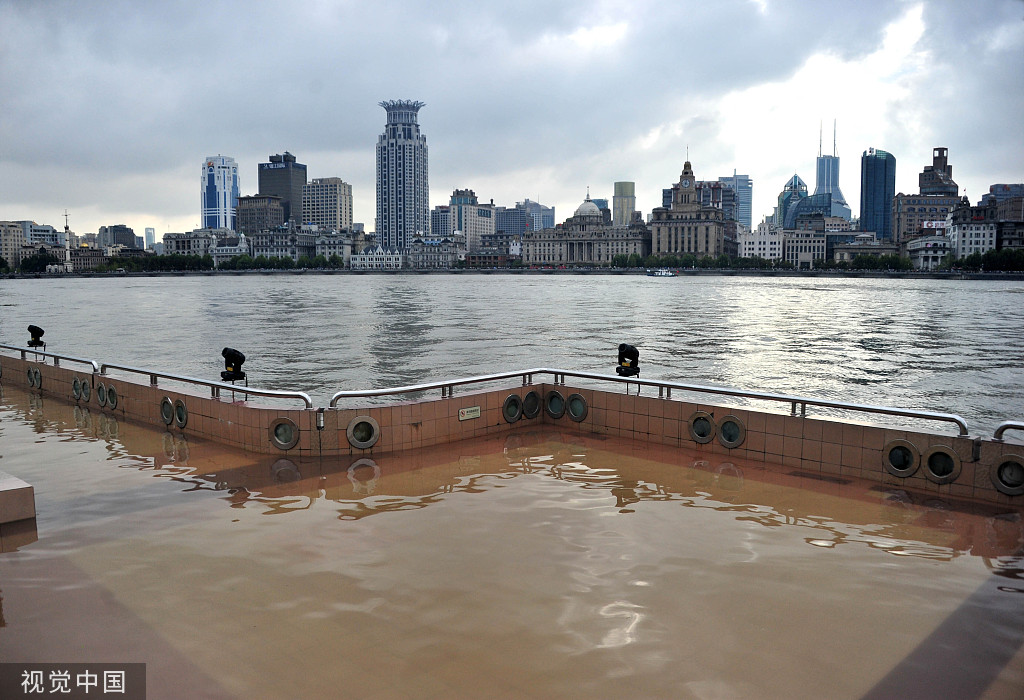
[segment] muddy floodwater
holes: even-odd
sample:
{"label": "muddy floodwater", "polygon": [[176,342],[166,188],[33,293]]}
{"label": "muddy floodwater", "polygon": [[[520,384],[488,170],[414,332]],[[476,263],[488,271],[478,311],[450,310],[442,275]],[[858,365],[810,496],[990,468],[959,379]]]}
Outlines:
{"label": "muddy floodwater", "polygon": [[429,451],[304,463],[252,455],[138,426],[5,385],[0,393],[0,467],[35,486],[37,540],[0,557],[0,659],[6,662],[146,663],[149,698],[812,698],[917,697],[1020,698],[1024,689],[1024,541],[1020,513],[919,496],[874,483],[776,469],[680,449],[563,433],[551,425]]}

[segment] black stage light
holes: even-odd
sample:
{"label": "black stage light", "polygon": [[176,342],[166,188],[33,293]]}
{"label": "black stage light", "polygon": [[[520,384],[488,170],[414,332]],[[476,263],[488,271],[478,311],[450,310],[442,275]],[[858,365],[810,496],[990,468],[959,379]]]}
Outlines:
{"label": "black stage light", "polygon": [[45,330],[35,325],[29,325],[27,329],[30,334],[30,339],[28,342],[28,347],[38,348],[41,347],[45,349],[45,342],[41,340]]}
{"label": "black stage light", "polygon": [[636,347],[623,343],[618,346],[618,365],[615,370],[619,376],[628,377],[634,376],[638,377],[640,372],[638,364],[639,353]]}
{"label": "black stage light", "polygon": [[239,351],[232,348],[225,347],[222,351],[222,355],[225,361],[225,369],[221,374],[222,381],[230,381],[232,382],[246,379],[246,374],[241,368],[245,360],[244,354]]}

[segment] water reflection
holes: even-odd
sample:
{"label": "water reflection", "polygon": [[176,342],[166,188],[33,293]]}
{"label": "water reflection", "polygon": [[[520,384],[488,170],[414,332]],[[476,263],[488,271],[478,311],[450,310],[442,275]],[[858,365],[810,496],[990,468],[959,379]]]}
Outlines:
{"label": "water reflection", "polygon": [[432,309],[426,304],[421,290],[417,290],[406,284],[399,278],[384,288],[377,302],[378,311],[377,322],[372,329],[367,350],[362,356],[363,362],[369,361],[369,376],[374,387],[398,386],[422,382],[430,375],[429,368],[422,359],[430,350],[428,342],[431,330]]}
{"label": "water reflection", "polygon": [[521,432],[498,439],[394,455],[356,456],[304,461],[273,456],[247,455],[200,442],[198,452],[182,434],[160,433],[118,421],[109,415],[57,402],[44,403],[36,396],[8,391],[3,404],[28,423],[35,432],[60,433],[63,439],[102,440],[118,468],[139,470],[181,486],[185,491],[215,493],[233,508],[254,508],[271,517],[325,507],[334,508],[340,520],[353,520],[436,505],[457,494],[487,493],[523,476],[538,476],[565,484],[567,504],[573,489],[607,494],[606,507],[623,518],[667,503],[707,512],[761,528],[806,528],[805,544],[818,548],[865,547],[895,555],[948,561],[963,555],[982,556],[991,567],[999,557],[1020,555],[1024,548],[1024,528],[1020,513],[992,507],[963,510],[961,505],[934,495],[918,496],[902,490],[800,472],[780,473],[728,459],[686,458],[685,451],[675,451],[672,463],[633,455],[636,446],[547,431]]}

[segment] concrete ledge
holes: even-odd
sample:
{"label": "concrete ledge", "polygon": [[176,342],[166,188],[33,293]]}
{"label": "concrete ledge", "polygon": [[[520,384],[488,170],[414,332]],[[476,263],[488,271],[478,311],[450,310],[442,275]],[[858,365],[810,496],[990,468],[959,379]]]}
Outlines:
{"label": "concrete ledge", "polygon": [[0,524],[0,553],[7,553],[16,551],[20,548],[36,542],[38,538],[36,521],[35,517],[8,523]]}
{"label": "concrete ledge", "polygon": [[0,472],[0,525],[35,518],[36,514],[34,502],[34,491],[32,486],[21,480],[4,472]]}

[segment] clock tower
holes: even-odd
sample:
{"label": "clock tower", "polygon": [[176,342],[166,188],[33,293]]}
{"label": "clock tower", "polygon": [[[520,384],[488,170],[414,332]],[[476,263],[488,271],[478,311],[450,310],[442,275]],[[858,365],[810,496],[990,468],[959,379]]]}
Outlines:
{"label": "clock tower", "polygon": [[691,205],[698,202],[696,191],[696,185],[690,161],[686,161],[682,172],[677,190],[675,194],[673,205],[681,204],[684,205]]}
{"label": "clock tower", "polygon": [[722,208],[702,205],[697,183],[689,160],[686,160],[678,184],[672,186],[671,206],[654,209],[651,216],[652,232],[652,251],[654,255],[688,255],[693,257],[687,264],[693,264],[694,260],[706,257],[716,258],[726,253],[724,214]]}

